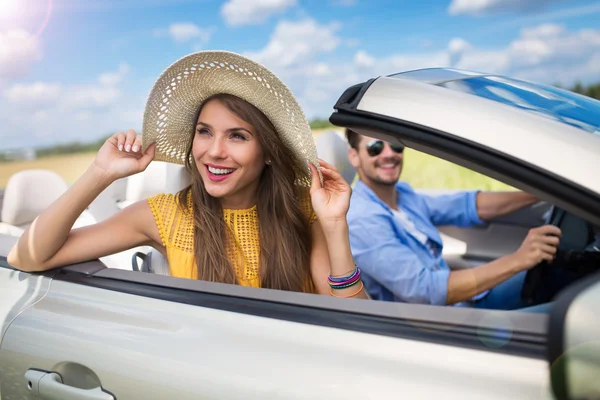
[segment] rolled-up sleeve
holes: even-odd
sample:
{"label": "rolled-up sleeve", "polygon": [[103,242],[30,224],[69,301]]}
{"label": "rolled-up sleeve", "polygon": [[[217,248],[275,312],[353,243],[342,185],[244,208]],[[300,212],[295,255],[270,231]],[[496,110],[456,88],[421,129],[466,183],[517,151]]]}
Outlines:
{"label": "rolled-up sleeve", "polygon": [[368,279],[372,279],[394,294],[398,301],[414,303],[437,305],[446,305],[449,273],[449,269],[434,269],[433,266],[427,265],[407,246],[401,242],[394,232],[392,217],[382,213],[349,220],[350,230],[350,239],[353,255],[356,262]]}
{"label": "rolled-up sleeve", "polygon": [[458,193],[435,196],[421,196],[428,209],[430,218],[433,224],[437,226],[450,225],[465,227],[485,223],[479,217],[477,209],[477,204],[476,200],[478,191],[467,191]]}

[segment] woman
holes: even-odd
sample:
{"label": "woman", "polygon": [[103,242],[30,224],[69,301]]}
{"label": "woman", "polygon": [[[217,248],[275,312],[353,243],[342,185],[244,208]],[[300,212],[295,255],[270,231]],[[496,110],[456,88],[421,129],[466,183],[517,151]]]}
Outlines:
{"label": "woman", "polygon": [[[143,136],[139,136],[132,130],[114,135],[105,142],[88,170],[68,191],[34,221],[9,254],[9,263],[21,270],[41,271],[63,265],[100,257],[142,245],[151,245],[168,258],[171,276],[284,290],[319,293],[341,297],[368,298],[351,255],[346,218],[351,189],[334,167],[317,159],[312,133],[300,108],[290,91],[269,70],[245,58],[229,52],[199,52],[183,58],[172,65],[159,77],[150,94],[144,116]],[[116,180],[143,171],[153,159],[185,164],[193,183],[176,195],[162,194],[132,205],[100,224],[72,230],[73,223],[94,198]]]}

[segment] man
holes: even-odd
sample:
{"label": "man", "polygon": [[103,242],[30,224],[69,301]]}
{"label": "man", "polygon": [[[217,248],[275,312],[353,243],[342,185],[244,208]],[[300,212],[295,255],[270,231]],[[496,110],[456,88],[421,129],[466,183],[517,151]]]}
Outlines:
{"label": "man", "polygon": [[435,225],[473,226],[515,211],[538,201],[534,196],[521,192],[507,192],[497,193],[470,191],[432,197],[416,193],[407,183],[399,181],[403,165],[403,147],[345,130],[349,145],[349,160],[357,170],[359,179],[354,187],[348,218],[351,245],[354,259],[362,271],[364,284],[373,299],[437,305],[450,305],[498,309],[516,309],[526,307],[520,295],[526,271],[544,260],[551,261],[555,256],[561,231],[556,227],[549,225],[531,229],[518,251],[489,263],[469,269],[451,271],[442,257],[442,241]]}

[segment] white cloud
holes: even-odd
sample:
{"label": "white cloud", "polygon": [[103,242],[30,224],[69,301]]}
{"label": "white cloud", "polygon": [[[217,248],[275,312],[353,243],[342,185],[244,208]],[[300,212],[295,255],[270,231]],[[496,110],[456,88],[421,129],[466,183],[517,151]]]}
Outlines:
{"label": "white cloud", "polygon": [[600,57],[600,30],[586,29],[575,31],[569,31],[562,25],[543,24],[535,27],[522,30],[519,37],[504,48],[493,50],[482,50],[474,48],[465,51],[457,64],[457,68],[474,69],[484,71],[511,75],[527,79],[549,83],[555,83],[559,81],[567,85],[572,84],[574,79],[589,80],[597,76],[598,66],[592,62]]}
{"label": "white cloud", "polygon": [[5,89],[0,96],[0,117],[8,133],[4,135],[0,147],[5,148],[29,145],[46,145],[77,140],[84,141],[92,140],[119,130],[141,128],[142,113],[138,111],[143,108],[145,97],[140,96],[132,97],[123,95],[122,87],[126,81],[124,79],[129,70],[128,64],[121,64],[117,69],[101,74],[92,82],[73,85],[63,84],[55,82],[41,82],[13,84]]}
{"label": "white cloud", "polygon": [[[331,114],[333,105],[342,92],[350,86],[374,77],[421,68],[453,66],[457,68],[485,72],[503,74],[514,77],[549,84],[560,83],[568,87],[577,81],[590,82],[597,78],[600,61],[600,30],[588,30],[570,31],[560,25],[543,24],[522,30],[518,38],[502,47],[491,49],[479,48],[461,38],[455,38],[449,41],[446,48],[433,51],[391,54],[384,57],[378,57],[362,49],[355,52],[350,60],[328,58],[325,62],[314,55],[336,57],[320,50],[318,46],[312,47],[311,56],[297,58],[297,63],[303,63],[303,68],[281,68],[274,55],[269,66],[279,68],[278,74],[296,95],[309,119],[316,116],[327,117]],[[319,71],[328,73],[319,75]],[[302,36],[298,41],[303,42]]]}
{"label": "white cloud", "polygon": [[175,23],[166,28],[159,28],[154,30],[154,36],[161,37],[167,36],[177,43],[184,43],[192,41],[195,41],[201,44],[205,44],[208,43],[214,32],[214,28],[202,28],[195,24],[187,22],[181,22]]}
{"label": "white cloud", "polygon": [[184,42],[188,41],[192,39],[200,38],[202,41],[206,42],[210,39],[211,33],[209,30],[204,30],[194,24],[188,23],[183,23],[179,24],[172,24],[169,28],[169,33],[173,39],[177,42]]}
{"label": "white cloud", "polygon": [[121,90],[115,87],[90,85],[82,85],[80,86],[74,86],[68,89],[61,104],[66,110],[83,109],[105,108],[111,106],[120,98],[122,94]]}
{"label": "white cloud", "polygon": [[331,52],[337,48],[341,41],[336,32],[341,26],[337,23],[332,23],[328,25],[321,25],[311,19],[306,19],[298,22],[282,21],[278,23],[267,45],[261,50],[257,52],[248,52],[247,56],[276,70],[291,69],[303,66],[312,62],[318,55]]}
{"label": "white cloud", "polygon": [[117,86],[129,71],[129,66],[125,64],[120,64],[118,71],[100,74],[97,84],[72,85],[66,86],[56,83],[37,82],[29,84],[15,84],[4,91],[4,98],[11,104],[38,110],[49,108],[67,112],[74,110],[104,108],[113,105],[121,96],[121,91]]}
{"label": "white cloud", "polygon": [[465,51],[471,50],[471,46],[468,42],[461,38],[454,38],[449,42],[448,49],[450,59],[449,61],[449,65],[453,66],[457,64],[460,60]]}
{"label": "white cloud", "polygon": [[122,63],[119,67],[118,72],[110,72],[104,73],[99,76],[98,80],[102,85],[109,86],[114,86],[119,84],[125,76],[130,70],[129,64]]}
{"label": "white cloud", "polygon": [[354,62],[358,68],[370,68],[375,65],[375,59],[365,51],[361,50],[355,54],[354,58]]}
{"label": "white cloud", "polygon": [[31,84],[16,84],[9,88],[4,92],[4,96],[10,103],[17,104],[23,107],[38,109],[48,107],[56,104],[58,101],[63,90],[62,85],[55,83],[51,83],[38,82]]}
{"label": "white cloud", "polygon": [[310,64],[305,67],[303,72],[307,75],[323,77],[328,76],[332,74],[331,66],[328,64],[324,62],[319,62],[315,64]]}
{"label": "white cloud", "polygon": [[38,38],[23,30],[18,29],[4,32],[0,32],[0,80],[21,77],[27,74],[32,63],[39,62],[42,58],[42,50]]}
{"label": "white cloud", "polygon": [[448,13],[451,15],[481,15],[502,12],[528,12],[540,10],[552,3],[557,2],[562,0],[452,0],[452,1],[448,8]]}
{"label": "white cloud", "polygon": [[230,0],[221,7],[221,14],[229,26],[259,25],[267,21],[271,16],[280,14],[296,4],[296,0]]}
{"label": "white cloud", "polygon": [[525,39],[548,38],[557,36],[565,32],[565,27],[560,25],[554,24],[544,24],[531,28],[526,28],[521,31],[521,37]]}

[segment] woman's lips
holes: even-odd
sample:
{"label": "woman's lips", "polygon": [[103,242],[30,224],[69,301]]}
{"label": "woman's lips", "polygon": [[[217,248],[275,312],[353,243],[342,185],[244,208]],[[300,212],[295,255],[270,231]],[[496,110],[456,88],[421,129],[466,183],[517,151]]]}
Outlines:
{"label": "woman's lips", "polygon": [[[211,172],[208,165],[206,165],[206,171],[208,176],[211,181],[215,182],[219,182],[223,181],[232,175],[235,171],[235,169],[229,173],[225,174],[215,174]],[[216,168],[219,169],[227,169],[225,168]],[[215,168],[212,166],[210,166],[210,168]]]}

